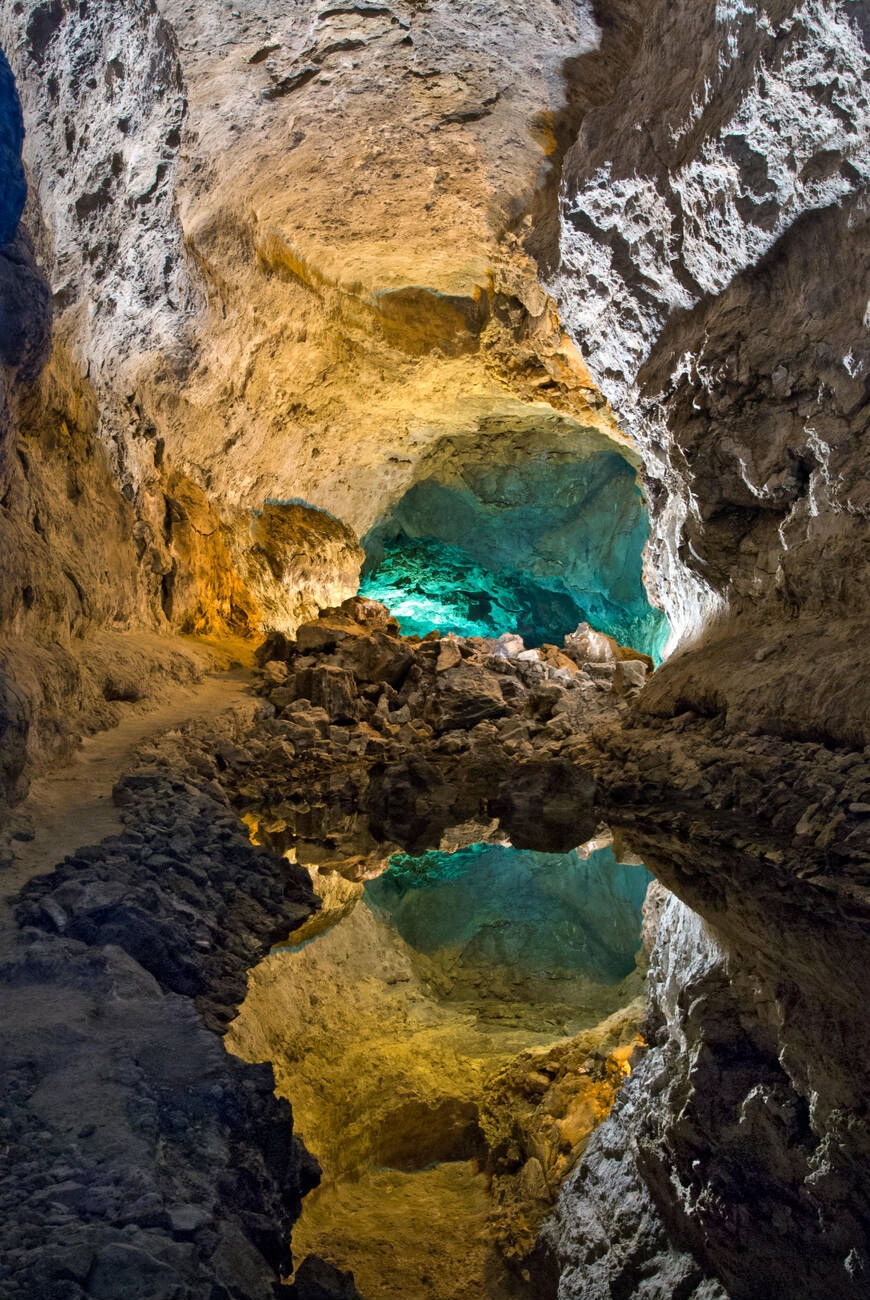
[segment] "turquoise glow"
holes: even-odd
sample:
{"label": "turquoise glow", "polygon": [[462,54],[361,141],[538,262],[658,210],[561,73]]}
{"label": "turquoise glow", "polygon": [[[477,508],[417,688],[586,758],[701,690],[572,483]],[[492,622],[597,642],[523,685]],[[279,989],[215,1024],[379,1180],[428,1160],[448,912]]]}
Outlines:
{"label": "turquoise glow", "polygon": [[404,633],[422,635],[434,631],[490,637],[509,631],[520,632],[528,646],[561,642],[582,621],[659,660],[669,631],[663,614],[649,605],[642,579],[642,554],[648,535],[647,517],[632,467],[617,453],[604,452],[579,460],[545,454],[521,464],[468,471],[461,486],[430,479],[415,485],[384,520],[362,539],[368,557],[360,592],[389,606]]}
{"label": "turquoise glow", "polygon": [[360,594],[383,603],[394,613],[404,634],[424,636],[433,630],[465,636],[497,637],[504,631],[519,632],[528,647],[549,643],[561,646],[564,636],[583,621],[616,638],[620,643],[652,655],[658,663],[668,633],[664,615],[648,606],[641,614],[632,614],[601,595],[591,595],[586,606],[554,582],[549,587],[513,570],[494,573],[476,562],[466,551],[431,538],[401,538],[383,544],[383,559],[360,583]]}
{"label": "turquoise glow", "polygon": [[609,849],[603,849],[584,859],[578,853],[546,854],[481,843],[451,853],[432,851],[420,856],[394,855],[387,873],[366,885],[365,900],[370,905],[389,914],[403,940],[426,955],[447,949],[460,953],[463,962],[502,964],[529,975],[578,973],[603,984],[616,984],[633,971],[640,940],[643,901],[652,876],[642,867],[618,863]]}

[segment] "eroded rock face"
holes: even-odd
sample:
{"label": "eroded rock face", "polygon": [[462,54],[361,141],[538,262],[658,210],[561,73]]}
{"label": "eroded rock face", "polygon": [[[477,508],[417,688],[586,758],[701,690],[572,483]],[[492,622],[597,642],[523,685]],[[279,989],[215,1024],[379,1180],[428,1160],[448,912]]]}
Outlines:
{"label": "eroded rock face", "polygon": [[706,925],[675,909],[659,939],[650,1029],[659,1039],[592,1143],[552,1234],[563,1267],[562,1295],[712,1295],[720,1287],[747,1300],[785,1288],[807,1296],[858,1296],[867,1286],[865,1089],[855,1079],[853,1026],[866,1020],[840,970],[865,961],[867,914],[863,783],[867,721],[866,693],[854,649],[866,636],[864,483],[867,349],[866,130],[867,14],[865,5],[708,6],[652,4],[634,64],[613,102],[588,114],[564,170],[562,265],[554,281],[559,306],[600,385],[644,452],[658,588],[678,631],[705,636],[657,672],[631,724],[589,756],[603,814]]}
{"label": "eroded rock face", "polygon": [[[749,1300],[787,1285],[802,1296],[861,1296],[867,1285],[866,1083],[853,1062],[866,1028],[859,987],[841,974],[867,962],[867,761],[863,750],[731,728],[721,708],[714,716],[637,717],[619,734],[600,732],[579,760],[596,775],[598,809],[683,903],[668,905],[653,955],[648,1039],[655,1044],[593,1142],[551,1236],[563,1265],[563,1295],[605,1295],[616,1278],[625,1295],[645,1295],[648,1276],[662,1274],[661,1295],[684,1278],[716,1277],[731,1296]],[[613,1254],[600,1256],[600,1242],[612,1239]],[[799,1258],[801,1278],[788,1280]]]}
{"label": "eroded rock face", "polygon": [[34,4],[0,8],[0,37],[14,59],[28,122],[26,157],[46,228],[42,250],[59,310],[58,330],[100,393],[103,436],[112,440],[118,479],[138,496],[153,478],[155,449],[209,493],[227,523],[236,509],[260,508],[266,497],[301,498],[331,510],[361,532],[414,480],[419,457],[446,435],[508,437],[515,422],[618,435],[516,234],[553,178],[552,155],[567,99],[566,61],[594,57],[600,34],[589,7],[553,5],[530,20],[523,6],[488,1],[459,16],[450,4],[336,11],[324,4],[224,7],[217,5],[92,6],[85,12]]}
{"label": "eroded rock face", "polygon": [[589,114],[564,169],[562,264],[556,284],[560,307],[598,382],[643,452],[659,534],[652,561],[662,597],[677,628],[695,631],[722,605],[772,607],[773,616],[819,612],[822,584],[811,584],[812,571],[859,546],[867,341],[867,242],[863,199],[870,168],[866,134],[867,6],[785,3],[765,11],[755,6],[705,6],[652,4],[635,63],[612,103]]}
{"label": "eroded rock face", "polygon": [[[355,591],[355,539],[421,474],[430,453],[447,465],[525,432],[557,442],[621,439],[514,230],[551,203],[558,153],[568,139],[566,61],[592,59],[596,96],[602,96],[607,61],[589,8],[554,5],[531,21],[523,7],[486,2],[458,19],[452,4],[336,13],[321,3],[226,10],[224,6],[0,4],[0,33],[23,98],[30,197],[25,220],[40,270],[33,270],[24,233],[0,253],[0,351],[18,370],[5,378],[4,441],[38,437],[41,451],[24,495],[43,498],[38,522],[58,555],[87,551],[94,561],[73,585],[60,573],[26,631],[58,644],[107,623],[210,634],[294,625]],[[14,175],[8,216],[20,208],[20,126],[10,77],[4,74],[5,135]],[[295,528],[270,527],[271,501],[314,503],[347,522],[343,535],[313,511]],[[34,586],[26,559],[17,555],[1,582],[18,624]],[[29,510],[18,492],[8,518],[18,546],[44,561]],[[72,518],[56,489],[87,456],[94,479]],[[49,295],[54,311],[51,358],[37,391],[30,387],[49,353]],[[52,431],[64,425],[76,434],[71,456]],[[27,696],[31,674],[21,672],[9,688]],[[20,396],[33,410],[22,424],[15,407]],[[101,520],[91,529],[86,503]]]}
{"label": "eroded rock face", "polygon": [[[866,693],[860,648],[866,637],[867,4],[798,0],[769,4],[601,6],[602,41],[586,7],[400,3],[389,10],[264,6],[7,3],[0,4],[0,30],[23,95],[32,186],[26,236],[20,229],[19,125],[8,75],[0,68],[0,141],[12,166],[0,248],[0,466],[4,559],[0,606],[15,643],[5,649],[3,780],[14,793],[33,745],[33,700],[48,699],[48,732],[87,679],[68,640],[91,626],[253,627],[267,606],[295,621],[345,594],[354,541],[332,535],[336,582],[268,537],[251,538],[252,513],[270,496],[311,500],[364,529],[434,463],[457,469],[460,444],[482,457],[508,434],[617,437],[603,392],[643,456],[656,538],[648,570],[679,631],[696,633],[713,614],[724,619],[714,638],[657,674],[630,726],[620,702],[645,676],[587,641],[581,674],[554,653],[532,661],[475,644],[402,645],[388,620],[323,620],[267,660],[263,687],[273,708],[255,753],[221,756],[268,841],[364,876],[385,842],[407,845],[485,808],[537,847],[573,844],[606,815],[709,927],[675,906],[663,926],[651,1030],[659,1040],[590,1149],[556,1233],[565,1294],[716,1295],[722,1282],[735,1298],[795,1289],[793,1259],[807,1258],[803,1294],[857,1296],[866,1285],[866,1097],[854,1063],[864,1058],[864,1007],[842,974],[866,966]],[[564,174],[560,267],[553,269],[552,164],[582,119]],[[310,800],[288,800],[273,771],[291,759],[310,784]],[[553,299],[543,290],[529,251],[551,270]],[[54,648],[15,661],[36,632]],[[85,897],[80,924],[104,934]],[[314,590],[287,601],[307,573]]]}

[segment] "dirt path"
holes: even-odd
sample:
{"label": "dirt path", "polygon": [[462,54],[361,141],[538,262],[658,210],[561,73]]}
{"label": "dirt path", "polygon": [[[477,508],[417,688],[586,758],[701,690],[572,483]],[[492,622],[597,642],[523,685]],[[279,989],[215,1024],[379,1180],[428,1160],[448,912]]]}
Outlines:
{"label": "dirt path", "polygon": [[21,888],[31,877],[48,872],[69,853],[82,846],[97,843],[108,835],[120,833],[123,827],[111,797],[112,787],[128,768],[134,750],[149,737],[191,720],[216,717],[234,706],[253,710],[256,700],[248,693],[253,674],[245,667],[206,674],[196,686],[179,686],[168,700],[150,711],[127,716],[116,727],[83,740],[80,748],[65,766],[33,781],[28,798],[15,809],[15,825],[32,826],[33,838],[29,840],[12,839],[10,845],[15,862],[0,873],[0,899],[7,898]]}

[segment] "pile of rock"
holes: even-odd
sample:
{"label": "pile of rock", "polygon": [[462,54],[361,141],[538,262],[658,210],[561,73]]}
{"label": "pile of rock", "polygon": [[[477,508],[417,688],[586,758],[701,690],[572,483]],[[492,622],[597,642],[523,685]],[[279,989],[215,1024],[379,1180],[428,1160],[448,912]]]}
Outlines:
{"label": "pile of rock", "polygon": [[[632,695],[642,686],[653,660],[582,624],[565,638],[563,650],[551,645],[527,649],[519,635],[507,633],[496,639],[452,636],[403,637],[388,610],[376,602],[355,597],[298,629],[294,640],[274,632],[257,652],[266,692],[281,716],[293,721],[301,700],[305,714],[311,716],[309,705],[321,710],[330,724],[364,723],[380,737],[397,737],[407,743],[469,731],[483,721],[497,721],[499,734],[510,727],[501,720],[522,715],[529,725],[524,740],[548,741],[563,738],[564,728],[557,725],[545,738],[539,735],[546,723],[564,715],[573,730],[581,718],[594,712],[598,694]],[[321,730],[320,738],[340,743],[340,736]]]}
{"label": "pile of rock", "polygon": [[[273,633],[257,653],[262,669],[262,691],[275,713],[260,723],[258,735],[271,741],[263,762],[253,762],[245,783],[264,841],[282,849],[308,839],[314,802],[326,812],[342,802],[365,815],[376,840],[414,849],[432,847],[444,829],[462,822],[497,817],[517,845],[563,852],[594,832],[591,779],[576,766],[575,744],[593,727],[617,721],[652,667],[651,661],[582,624],[563,646],[526,649],[520,637],[508,633],[499,638],[403,637],[390,613],[376,602],[355,598],[299,628],[293,640]],[[275,762],[294,775],[275,791]],[[352,845],[334,861],[362,860]],[[305,788],[305,800],[294,805],[291,784]],[[359,824],[350,835],[358,850]]]}

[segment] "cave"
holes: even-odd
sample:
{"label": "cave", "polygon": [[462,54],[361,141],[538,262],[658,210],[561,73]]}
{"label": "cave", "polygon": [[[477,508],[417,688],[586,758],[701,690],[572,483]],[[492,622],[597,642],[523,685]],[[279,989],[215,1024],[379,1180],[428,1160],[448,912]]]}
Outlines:
{"label": "cave", "polygon": [[200,0],[0,0],[0,1138],[0,1300],[690,1300],[863,1300],[870,1292],[870,1137],[864,973],[870,956],[870,706],[861,651],[868,625],[870,9],[866,0],[643,0],[352,3]]}
{"label": "cave", "polygon": [[558,644],[582,622],[660,660],[667,638],[667,622],[661,611],[649,605],[643,582],[643,555],[649,527],[635,470],[624,455],[600,438],[542,438],[527,431],[523,437],[502,437],[483,452],[454,446],[452,473],[443,471],[416,482],[361,540],[366,556],[360,593],[388,604],[405,633],[425,635],[432,631],[495,637],[509,631],[521,636],[528,647]]}

